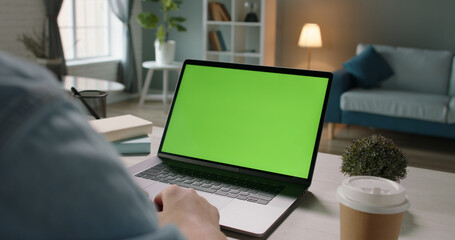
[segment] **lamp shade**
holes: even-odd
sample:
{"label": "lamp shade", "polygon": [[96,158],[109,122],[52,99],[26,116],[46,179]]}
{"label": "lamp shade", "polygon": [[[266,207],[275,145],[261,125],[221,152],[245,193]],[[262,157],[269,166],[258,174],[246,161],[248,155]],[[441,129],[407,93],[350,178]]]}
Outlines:
{"label": "lamp shade", "polygon": [[318,24],[310,23],[308,23],[303,26],[298,43],[298,46],[303,47],[322,47],[322,42],[320,28]]}

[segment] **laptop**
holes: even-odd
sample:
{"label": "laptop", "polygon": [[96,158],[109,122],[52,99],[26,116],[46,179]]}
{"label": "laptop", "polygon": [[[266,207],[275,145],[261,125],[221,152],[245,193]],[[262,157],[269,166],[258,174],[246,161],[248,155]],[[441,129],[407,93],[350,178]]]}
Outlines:
{"label": "laptop", "polygon": [[311,183],[333,74],[327,72],[194,60],[186,60],[183,65],[157,155],[128,169],[139,186],[146,190],[152,200],[163,189],[171,184],[193,188],[219,210],[221,227],[230,230],[254,236],[264,236],[267,232],[308,188]]}

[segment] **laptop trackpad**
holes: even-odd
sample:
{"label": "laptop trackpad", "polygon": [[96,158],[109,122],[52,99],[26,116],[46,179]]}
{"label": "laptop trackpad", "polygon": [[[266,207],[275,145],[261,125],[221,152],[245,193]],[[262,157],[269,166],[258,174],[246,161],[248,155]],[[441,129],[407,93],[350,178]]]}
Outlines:
{"label": "laptop trackpad", "polygon": [[285,209],[279,207],[268,205],[264,205],[253,203],[245,201],[235,200],[233,202],[224,208],[220,213],[220,225],[228,229],[233,230],[238,230],[257,236],[263,236],[268,229],[283,213]]}
{"label": "laptop trackpad", "polygon": [[149,186],[153,184],[154,182],[154,181],[138,177],[133,176],[133,179],[136,184],[141,188],[144,189]]}
{"label": "laptop trackpad", "polygon": [[[211,204],[216,207],[219,211],[226,205],[233,200],[229,198],[203,192],[199,191],[197,191],[198,194],[206,199]],[[159,182],[155,182],[155,183],[145,188],[145,191],[147,191],[151,200],[153,200],[157,194],[170,185],[168,184],[163,183]]]}
{"label": "laptop trackpad", "polygon": [[208,193],[197,191],[198,194],[206,199],[207,199],[207,201],[218,209],[219,212],[220,210],[230,202],[234,200],[226,197],[223,197],[216,195]]}
{"label": "laptop trackpad", "polygon": [[153,184],[146,187],[144,189],[148,194],[149,195],[149,199],[153,201],[156,195],[160,192],[166,187],[170,185],[158,182],[154,182]]}

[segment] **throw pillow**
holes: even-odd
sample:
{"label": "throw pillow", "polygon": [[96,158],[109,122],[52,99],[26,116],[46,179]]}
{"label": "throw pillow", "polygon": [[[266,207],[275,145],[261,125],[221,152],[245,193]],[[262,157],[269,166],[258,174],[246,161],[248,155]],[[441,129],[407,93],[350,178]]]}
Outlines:
{"label": "throw pillow", "polygon": [[383,57],[370,45],[361,53],[343,64],[343,65],[347,72],[353,75],[358,85],[364,88],[368,89],[377,86],[379,82],[393,75],[393,72],[389,65]]}

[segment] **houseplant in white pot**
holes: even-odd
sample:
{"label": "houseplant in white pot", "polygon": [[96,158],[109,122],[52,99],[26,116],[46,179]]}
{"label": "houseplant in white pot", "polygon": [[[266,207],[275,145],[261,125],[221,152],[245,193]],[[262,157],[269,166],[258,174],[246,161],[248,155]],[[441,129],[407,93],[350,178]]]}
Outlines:
{"label": "houseplant in white pot", "polygon": [[175,28],[177,31],[182,32],[186,31],[185,27],[180,24],[186,20],[186,19],[182,17],[173,17],[169,16],[170,11],[178,11],[182,0],[142,0],[145,2],[156,2],[160,4],[160,9],[162,13],[162,17],[161,22],[157,15],[153,13],[149,12],[143,12],[137,15],[137,21],[142,27],[150,29],[157,29],[156,34],[156,39],[154,43],[155,47],[155,59],[158,64],[168,64],[174,62],[175,52],[175,41],[169,39],[169,33],[172,28]]}

